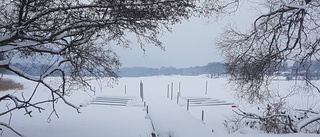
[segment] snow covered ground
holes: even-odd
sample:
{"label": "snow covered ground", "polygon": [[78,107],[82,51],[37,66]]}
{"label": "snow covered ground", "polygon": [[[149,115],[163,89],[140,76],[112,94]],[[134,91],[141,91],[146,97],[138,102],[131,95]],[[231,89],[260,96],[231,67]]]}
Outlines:
{"label": "snow covered ground", "polygon": [[[237,104],[242,108],[248,110],[253,109],[256,107],[240,103],[234,98],[234,93],[232,89],[225,78],[210,79],[203,76],[189,77],[191,76],[158,76],[154,77],[128,78],[121,78],[118,84],[111,88],[106,86],[104,82],[91,81],[97,92],[93,98],[89,96],[86,92],[80,91],[75,92],[68,98],[73,104],[82,106],[79,114],[73,109],[58,101],[57,108],[59,118],[53,116],[49,119],[51,105],[43,105],[48,110],[39,113],[35,110],[32,117],[24,115],[22,111],[13,112],[13,118],[11,122],[11,126],[28,137],[86,137],[90,136],[95,137],[151,137],[151,132],[155,129],[160,137],[206,137],[210,136],[229,137],[236,137],[240,136],[247,137],[253,137],[258,135],[262,137],[289,136],[304,137],[314,137],[320,135],[310,134],[296,134],[280,135],[266,134],[248,129],[243,129],[233,134],[228,134],[223,124],[225,118],[233,115],[231,105],[220,105],[216,106],[208,105],[190,105],[189,111],[186,111],[186,106],[181,98],[179,105],[177,105],[176,97],[180,84],[181,97],[186,98],[210,98],[211,100],[218,100]],[[0,95],[7,94],[12,94],[19,95],[23,91],[25,96],[35,87],[35,83],[26,81],[16,76],[5,76],[16,80],[24,84],[26,88],[22,91],[10,91],[0,92]],[[148,109],[148,113],[139,97],[139,87],[141,80],[143,83],[144,98]],[[273,85],[277,88],[288,89],[291,83],[286,81],[278,81]],[[36,95],[36,99],[48,98],[49,96],[44,89],[40,89]],[[171,83],[173,83],[174,96],[173,100],[167,98],[168,84],[171,91]],[[14,137],[16,135],[3,127],[2,137]],[[9,117],[1,117],[0,120],[6,122]],[[301,100],[302,96],[296,96],[291,103],[297,99]],[[204,121],[202,121],[202,110],[204,113]],[[206,80],[208,84],[206,96]],[[305,104],[294,104],[297,106]],[[318,101],[315,97],[313,101]],[[0,105],[6,105],[0,102]]]}

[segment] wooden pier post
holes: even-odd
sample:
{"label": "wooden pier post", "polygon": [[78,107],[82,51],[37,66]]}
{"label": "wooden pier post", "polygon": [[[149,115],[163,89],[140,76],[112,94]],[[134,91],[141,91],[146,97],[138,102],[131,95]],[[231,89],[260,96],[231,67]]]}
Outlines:
{"label": "wooden pier post", "polygon": [[189,111],[189,103],[190,103],[189,99],[187,99],[187,111]]}
{"label": "wooden pier post", "polygon": [[143,91],[143,84],[141,80],[140,82],[140,96],[142,100],[142,102],[144,102]]}
{"label": "wooden pier post", "polygon": [[202,110],[202,121],[204,121],[204,110]]}
{"label": "wooden pier post", "polygon": [[206,81],[206,84],[205,95],[209,94],[208,93],[208,81]]}
{"label": "wooden pier post", "polygon": [[127,93],[127,88],[125,84],[125,96]]}
{"label": "wooden pier post", "polygon": [[171,84],[171,100],[173,100],[173,81]]}
{"label": "wooden pier post", "polygon": [[169,94],[170,90],[169,92],[170,88],[170,84],[168,84],[167,89],[167,97],[169,100]]}

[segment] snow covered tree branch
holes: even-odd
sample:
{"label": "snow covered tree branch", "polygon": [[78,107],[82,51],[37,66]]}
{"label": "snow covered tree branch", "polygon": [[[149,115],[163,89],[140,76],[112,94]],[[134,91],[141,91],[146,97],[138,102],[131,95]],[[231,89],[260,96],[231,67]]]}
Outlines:
{"label": "snow covered tree branch", "polygon": [[[227,128],[234,127],[238,127],[237,130],[239,130],[239,125],[240,127],[242,123],[246,123],[242,125],[244,125],[256,130],[260,130],[269,133],[274,133],[278,134],[283,133],[295,133],[302,132],[303,128],[307,128],[303,132],[312,133],[320,133],[318,128],[319,123],[316,123],[320,118],[320,114],[311,110],[295,109],[287,109],[282,107],[278,107],[278,104],[269,104],[266,110],[260,108],[260,110],[265,110],[262,112],[254,113],[242,111],[241,109],[233,110],[236,115],[240,117],[238,120],[230,119],[225,121]],[[313,125],[310,124],[314,123]]]}
{"label": "snow covered tree branch", "polygon": [[[316,0],[280,0],[276,1],[264,1],[264,5],[267,10],[268,11],[259,16],[254,20],[251,28],[246,33],[232,27],[227,28],[223,34],[221,39],[218,44],[225,56],[227,61],[227,70],[231,76],[230,80],[236,87],[238,97],[247,101],[250,103],[265,103],[272,97],[271,93],[273,92],[269,87],[270,84],[274,77],[274,73],[279,71],[281,67],[287,63],[295,63],[292,71],[297,76],[304,80],[303,86],[319,93],[319,89],[316,83],[312,79],[312,75],[320,73],[318,71],[314,71],[310,68],[314,62],[319,62],[320,38],[318,34],[320,30],[320,19],[318,15],[320,12],[320,2]],[[292,131],[300,132],[301,128],[306,126],[312,122],[320,120],[317,115],[315,117],[300,123],[299,127]]]}
{"label": "snow covered tree branch", "polygon": [[[253,25],[251,30],[247,32],[241,32],[238,30],[231,27],[225,30],[221,40],[218,44],[221,49],[224,53],[227,59],[228,64],[227,68],[232,77],[231,80],[237,84],[239,90],[241,90],[240,95],[252,102],[257,101],[263,101],[264,97],[268,96],[268,88],[264,88],[269,84],[270,73],[271,74],[277,71],[287,62],[298,62],[299,66],[296,68],[305,68],[307,71],[310,66],[310,60],[318,60],[320,38],[318,34],[320,28],[319,25],[319,18],[317,17],[320,5],[319,1],[308,1],[310,0],[293,1],[289,3],[282,1],[267,1],[265,5],[269,10],[269,12],[260,16],[254,20]],[[307,72],[304,76],[306,80],[310,79]]]}
{"label": "snow covered tree branch", "polygon": [[[33,103],[32,99],[37,90],[37,86],[30,97],[21,96],[7,95],[0,97],[0,102],[4,102],[8,101],[13,103],[8,110],[0,112],[0,116],[6,115],[14,110],[21,109],[25,109],[26,113],[31,116],[31,111],[27,109],[32,106],[40,111],[45,110],[38,105],[45,103],[52,103],[52,114],[57,114],[55,108],[55,101],[62,100],[66,104],[78,110],[78,107],[70,102],[65,97],[69,91],[73,90],[72,86],[77,86],[91,87],[87,80],[87,75],[98,78],[107,77],[115,81],[118,78],[117,71],[121,64],[115,52],[113,52],[111,44],[115,43],[126,48],[131,47],[130,42],[127,38],[127,35],[132,34],[137,36],[140,46],[144,51],[144,44],[149,43],[159,47],[163,48],[162,42],[158,39],[158,35],[165,31],[170,31],[170,25],[178,23],[193,16],[211,16],[215,13],[225,12],[224,9],[233,5],[237,5],[238,0],[230,1],[225,5],[224,0],[155,0],[150,1],[140,0],[93,0],[87,1],[74,0],[0,0],[0,69],[4,69],[26,79],[37,83],[50,91],[51,99]],[[61,82],[56,85],[52,85],[45,80],[51,76],[58,76]],[[41,72],[31,73],[29,70],[36,66]],[[0,125],[8,127],[7,123]]]}
{"label": "snow covered tree branch", "polygon": [[251,126],[249,123],[248,125],[253,128],[254,127],[258,128],[260,130],[264,131],[268,133],[289,133],[291,132],[296,133],[298,132],[295,126],[294,125],[292,118],[290,116],[284,112],[279,113],[275,112],[265,115],[261,115],[252,113],[245,112],[239,109],[236,111],[234,110],[235,113],[240,116],[246,119],[256,120],[258,122],[251,122]]}

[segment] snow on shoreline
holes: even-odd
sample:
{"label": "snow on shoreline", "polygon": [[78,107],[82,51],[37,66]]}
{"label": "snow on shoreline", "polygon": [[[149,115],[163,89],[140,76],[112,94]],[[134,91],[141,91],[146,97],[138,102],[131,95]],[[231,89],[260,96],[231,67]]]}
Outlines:
{"label": "snow on shoreline", "polygon": [[[178,90],[178,83],[181,82],[181,95],[185,97],[195,97],[204,96],[205,90],[205,84],[208,80],[208,96],[223,100],[231,101],[236,101],[232,95],[232,89],[226,85],[226,78],[209,79],[201,76],[194,77],[186,76],[160,76],[158,77],[124,78],[119,79],[119,83],[111,88],[96,82],[92,82],[93,86],[99,89],[95,96],[122,96],[139,97],[139,83],[143,80],[146,102],[149,107],[149,117],[153,120],[156,131],[157,130],[160,137],[167,137],[170,135],[173,137],[205,137],[209,136],[230,137],[256,137],[257,135],[263,137],[290,136],[297,137],[314,137],[320,135],[314,134],[283,134],[281,135],[267,134],[246,129],[243,129],[233,134],[227,134],[222,123],[228,115],[232,115],[232,110],[230,106],[191,107],[188,113],[184,106],[177,106],[174,102],[166,99],[167,87],[169,84],[174,83],[174,95]],[[47,110],[41,113],[35,111],[32,118],[27,116],[21,111],[15,111],[10,125],[15,129],[28,137],[65,137],[86,137],[90,136],[99,137],[151,137],[152,127],[149,119],[146,119],[146,111],[143,111],[143,107],[101,106],[89,105],[80,109],[81,113],[79,114],[72,108],[64,104],[60,101],[57,105],[57,107],[60,118],[52,117],[51,123],[47,123],[47,119],[50,112],[51,105],[43,105]],[[84,103],[89,104],[92,99],[84,92],[78,91],[73,93],[71,97],[68,97],[69,101],[77,105]],[[26,96],[34,87],[35,83],[24,80],[16,76],[5,76],[16,80],[24,84],[26,89],[22,91],[12,91],[0,92],[0,95],[8,94],[13,92],[17,95],[24,91]],[[36,96],[37,99],[48,98],[48,94],[45,90],[40,88]],[[3,137],[15,137],[15,134],[4,128]],[[282,89],[288,88],[284,86],[290,86],[289,82],[283,81],[279,81]],[[205,110],[205,118],[203,122],[201,120],[201,111]],[[8,117],[1,117],[0,120],[6,122]],[[124,93],[125,86],[126,88],[126,96]],[[241,103],[240,106],[245,107]],[[0,102],[0,105],[5,105]]]}

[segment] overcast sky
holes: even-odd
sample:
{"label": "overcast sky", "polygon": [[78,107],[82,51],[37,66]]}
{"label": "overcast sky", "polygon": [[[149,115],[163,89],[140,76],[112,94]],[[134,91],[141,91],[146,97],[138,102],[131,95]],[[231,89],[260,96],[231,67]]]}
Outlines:
{"label": "overcast sky", "polygon": [[221,19],[215,22],[210,20],[210,24],[208,19],[200,18],[193,18],[189,21],[185,21],[181,24],[179,24],[172,26],[172,33],[169,32],[164,34],[160,39],[165,47],[166,50],[164,51],[157,47],[150,45],[146,45],[146,53],[144,53],[137,44],[133,43],[130,49],[126,49],[119,47],[112,46],[113,48],[120,57],[120,61],[122,62],[122,67],[150,67],[154,68],[165,67],[173,67],[182,68],[194,66],[201,66],[205,65],[210,62],[223,62],[224,60],[220,52],[217,48],[215,44],[223,30],[224,26],[229,23],[233,24],[241,28],[247,28],[254,19],[254,16],[257,15],[252,5],[250,6],[246,3],[241,3],[238,12],[231,15],[226,15]]}

